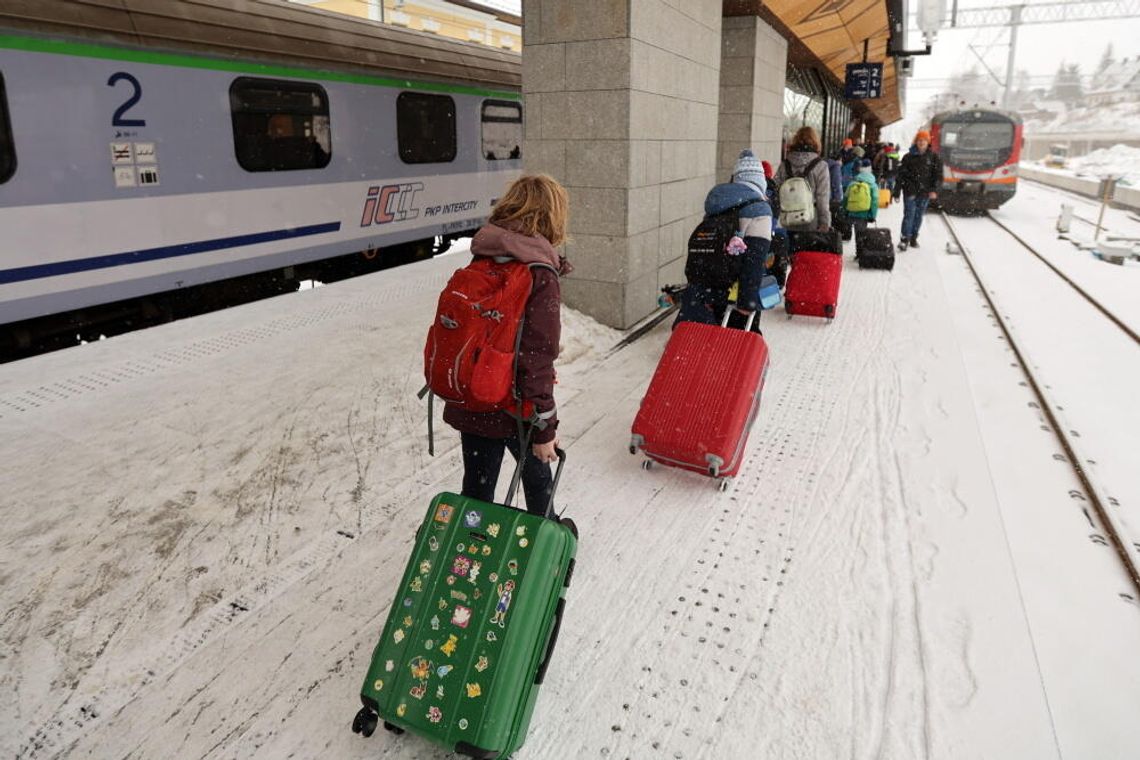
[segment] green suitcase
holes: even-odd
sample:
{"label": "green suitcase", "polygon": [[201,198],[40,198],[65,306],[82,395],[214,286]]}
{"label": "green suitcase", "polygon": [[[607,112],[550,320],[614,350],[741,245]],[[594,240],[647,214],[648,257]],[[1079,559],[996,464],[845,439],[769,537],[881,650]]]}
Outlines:
{"label": "green suitcase", "polygon": [[458,753],[477,758],[506,758],[523,744],[541,683],[557,638],[577,545],[577,533],[572,521],[541,517],[516,509],[445,492],[435,497],[417,533],[417,540],[360,693],[364,706],[353,721],[353,731],[370,737],[380,719],[395,734],[411,731]]}

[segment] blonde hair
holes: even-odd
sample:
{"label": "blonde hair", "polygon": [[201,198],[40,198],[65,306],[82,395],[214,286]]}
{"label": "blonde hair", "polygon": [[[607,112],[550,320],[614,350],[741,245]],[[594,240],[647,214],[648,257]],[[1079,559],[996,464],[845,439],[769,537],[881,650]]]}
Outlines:
{"label": "blonde hair", "polygon": [[819,137],[814,128],[810,126],[802,126],[795,134],[791,144],[793,149],[802,145],[810,146],[816,153],[822,153],[822,149]]}
{"label": "blonde hair", "polygon": [[565,188],[550,176],[543,174],[524,175],[511,184],[494,206],[489,221],[518,231],[528,235],[540,235],[545,238],[554,246],[558,246],[567,240],[567,228],[569,200]]}

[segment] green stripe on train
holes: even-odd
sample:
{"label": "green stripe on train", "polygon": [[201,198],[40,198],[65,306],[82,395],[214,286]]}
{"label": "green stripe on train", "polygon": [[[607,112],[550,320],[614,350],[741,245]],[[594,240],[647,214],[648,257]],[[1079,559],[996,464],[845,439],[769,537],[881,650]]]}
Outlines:
{"label": "green stripe on train", "polygon": [[489,90],[471,86],[381,77],[330,71],[319,71],[241,61],[234,61],[189,55],[141,50],[67,41],[8,35],[0,35],[0,49],[5,49],[148,64],[233,72],[237,73],[290,78],[329,81],[403,89],[409,89],[520,100],[522,96],[516,92]]}

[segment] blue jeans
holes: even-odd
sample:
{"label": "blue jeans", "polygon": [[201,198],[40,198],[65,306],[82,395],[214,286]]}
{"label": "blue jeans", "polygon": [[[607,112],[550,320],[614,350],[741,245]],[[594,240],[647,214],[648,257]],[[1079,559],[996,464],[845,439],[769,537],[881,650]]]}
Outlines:
{"label": "blue jeans", "polygon": [[908,193],[904,195],[904,213],[901,236],[904,241],[917,236],[922,224],[923,218],[929,204],[929,194],[915,196]]}

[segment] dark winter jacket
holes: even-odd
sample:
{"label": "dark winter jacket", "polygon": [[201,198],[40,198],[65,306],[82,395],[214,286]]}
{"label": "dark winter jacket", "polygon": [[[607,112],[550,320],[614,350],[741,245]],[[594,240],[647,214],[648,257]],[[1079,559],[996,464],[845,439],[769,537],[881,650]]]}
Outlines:
{"label": "dark winter jacket", "polygon": [[829,159],[828,162],[831,192],[831,200],[833,204],[839,204],[842,200],[843,196],[842,179],[842,165],[840,161],[836,159]]}
{"label": "dark winter jacket", "polygon": [[[812,189],[816,207],[816,228],[825,228],[831,225],[830,199],[832,194],[829,165],[827,161],[821,160],[805,178]],[[806,146],[795,146],[787,155],[785,161],[781,162],[775,177],[777,184],[782,185],[791,176],[801,176],[809,164],[820,156]],[[790,163],[792,173],[786,170]]]}
{"label": "dark winter jacket", "polygon": [[909,152],[903,159],[899,168],[895,190],[895,198],[901,193],[909,195],[923,195],[941,190],[943,171],[942,161],[938,155],[929,148],[925,151],[920,153],[916,147],[912,146]]}
{"label": "dark winter jacket", "polygon": [[773,223],[772,210],[761,188],[750,183],[737,181],[715,185],[706,196],[704,207],[706,217],[721,213],[741,204],[747,204],[740,207],[738,230],[747,246],[747,251],[740,255],[739,293],[738,304],[739,308],[750,311],[759,309],[758,294],[762,278],[766,272],[765,265],[771,240]]}
{"label": "dark winter jacket", "polygon": [[[533,286],[525,308],[518,361],[517,387],[523,399],[533,403],[535,410],[546,423],[543,429],[533,429],[531,443],[548,443],[556,437],[557,418],[553,390],[555,376],[554,361],[558,354],[560,338],[560,285],[558,272],[563,263],[558,254],[546,239],[539,236],[530,236],[488,223],[479,230],[472,242],[471,251],[474,256],[509,257],[531,265]],[[484,413],[471,412],[447,403],[443,417],[444,421],[461,432],[492,438],[512,438],[518,435],[517,419],[504,412]]]}

